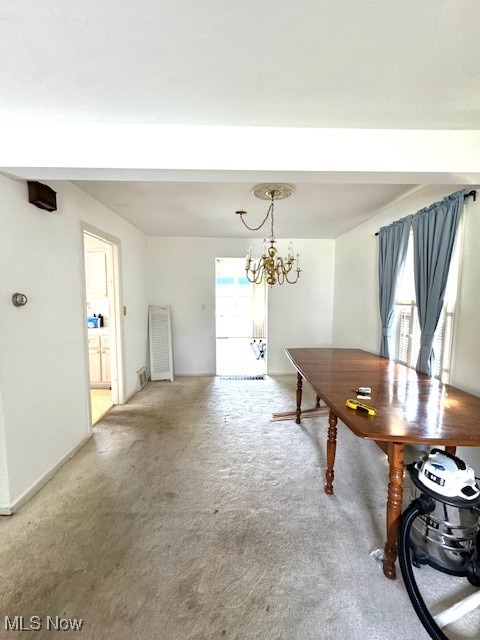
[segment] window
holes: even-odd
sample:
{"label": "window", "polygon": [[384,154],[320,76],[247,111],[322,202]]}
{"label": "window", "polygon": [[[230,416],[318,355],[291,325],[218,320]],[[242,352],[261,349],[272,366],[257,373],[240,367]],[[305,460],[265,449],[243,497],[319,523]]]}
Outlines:
{"label": "window", "polygon": [[[413,237],[413,232],[410,232],[409,242],[403,271],[398,288],[393,326],[391,350],[393,360],[414,368],[416,365],[420,344],[420,328],[418,318],[414,280]],[[457,238],[452,256],[443,307],[438,323],[433,344],[434,356],[434,367],[433,376],[444,382],[448,382],[450,373],[454,315],[459,276],[460,248],[463,224],[461,220],[457,234]]]}

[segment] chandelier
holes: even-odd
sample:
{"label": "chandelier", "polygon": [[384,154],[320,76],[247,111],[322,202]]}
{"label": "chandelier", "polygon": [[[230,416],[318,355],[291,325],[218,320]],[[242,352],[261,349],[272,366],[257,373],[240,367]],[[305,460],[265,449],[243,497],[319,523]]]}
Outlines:
{"label": "chandelier", "polygon": [[247,211],[237,211],[244,226],[251,231],[256,231],[263,227],[270,216],[271,232],[269,238],[263,238],[264,250],[262,256],[257,259],[252,259],[250,249],[247,251],[245,269],[247,279],[252,283],[260,284],[264,279],[268,285],[288,283],[293,284],[297,282],[301,271],[299,267],[299,253],[294,258],[293,245],[291,241],[288,246],[287,255],[284,259],[277,255],[277,250],[275,246],[276,241],[274,233],[274,213],[275,201],[289,197],[295,191],[291,185],[261,184],[252,189],[252,194],[261,199],[270,200],[270,204],[263,220],[258,227],[249,227],[244,219]]}

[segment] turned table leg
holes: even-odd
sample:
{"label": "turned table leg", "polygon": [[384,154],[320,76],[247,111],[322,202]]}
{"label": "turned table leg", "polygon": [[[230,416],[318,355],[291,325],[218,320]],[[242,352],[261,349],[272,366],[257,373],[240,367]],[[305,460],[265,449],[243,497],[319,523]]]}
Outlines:
{"label": "turned table leg", "polygon": [[337,424],[338,418],[331,410],[329,413],[329,421],[327,445],[327,457],[326,480],[324,490],[329,495],[333,494],[334,467],[336,450]]}
{"label": "turned table leg", "polygon": [[387,508],[386,522],[387,530],[387,539],[384,550],[383,570],[386,577],[392,580],[396,578],[395,562],[397,558],[397,537],[399,521],[402,512],[403,492],[404,464],[403,460],[404,452],[404,445],[400,443],[389,443],[388,450],[388,457],[390,470],[389,477]]}
{"label": "turned table leg", "polygon": [[297,379],[296,400],[296,424],[300,424],[301,407],[302,397],[302,389],[303,379],[302,375],[298,371],[297,375]]}

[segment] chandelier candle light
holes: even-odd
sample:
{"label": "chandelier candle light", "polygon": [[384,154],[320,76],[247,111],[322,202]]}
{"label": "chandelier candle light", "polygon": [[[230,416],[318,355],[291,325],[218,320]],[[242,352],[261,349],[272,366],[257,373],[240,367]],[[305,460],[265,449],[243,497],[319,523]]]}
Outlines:
{"label": "chandelier candle light", "polygon": [[274,214],[275,200],[283,199],[289,197],[295,191],[291,185],[259,184],[252,190],[252,194],[260,199],[271,200],[265,217],[259,226],[253,228],[248,226],[243,217],[248,212],[244,211],[236,211],[245,227],[251,231],[257,231],[265,224],[269,217],[271,218],[271,233],[269,239],[265,238],[263,255],[257,259],[251,259],[251,249],[247,251],[245,268],[247,280],[252,283],[259,284],[264,278],[269,285],[288,283],[293,284],[297,282],[301,271],[299,267],[299,253],[294,258],[293,245],[291,241],[288,246],[287,254],[285,258],[277,256],[276,241],[274,234]]}

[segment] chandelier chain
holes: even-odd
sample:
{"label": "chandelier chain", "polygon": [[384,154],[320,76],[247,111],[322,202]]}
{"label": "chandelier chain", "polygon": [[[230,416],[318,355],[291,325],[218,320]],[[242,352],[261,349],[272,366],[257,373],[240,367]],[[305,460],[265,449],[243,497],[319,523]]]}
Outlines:
{"label": "chandelier chain", "polygon": [[272,200],[271,204],[269,208],[271,207],[271,231],[270,240],[274,239],[274,197],[272,194]]}
{"label": "chandelier chain", "polygon": [[[250,227],[245,221],[243,216],[244,214],[242,211],[240,214],[240,218],[245,227],[251,231],[257,231],[264,225],[268,218],[271,212],[272,214],[272,221],[273,219],[273,214],[274,204],[273,199],[272,197],[272,202],[269,207],[266,215],[258,227]],[[272,225],[272,234],[273,232],[273,223]]]}

